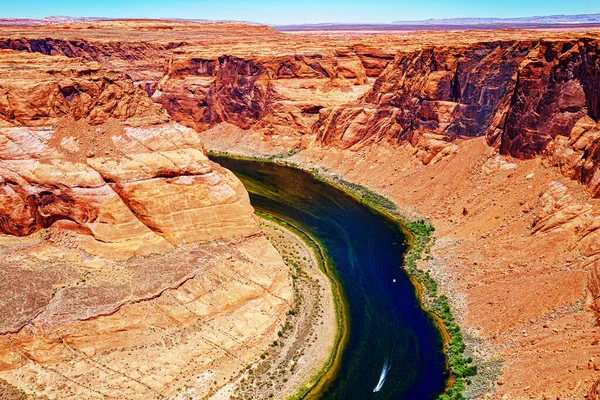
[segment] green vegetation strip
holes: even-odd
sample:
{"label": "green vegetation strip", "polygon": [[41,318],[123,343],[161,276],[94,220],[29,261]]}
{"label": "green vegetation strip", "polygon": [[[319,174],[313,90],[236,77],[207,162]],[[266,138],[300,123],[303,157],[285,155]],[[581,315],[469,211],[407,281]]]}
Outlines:
{"label": "green vegetation strip", "polygon": [[[322,174],[320,170],[315,168],[308,170],[316,179],[333,186],[347,193],[362,203],[380,212],[400,225],[410,238],[409,251],[405,254],[404,266],[420,294],[420,298],[423,309],[431,314],[438,322],[445,340],[445,347],[448,364],[452,377],[445,392],[439,396],[439,400],[463,400],[465,391],[471,382],[470,378],[477,374],[477,366],[472,364],[472,357],[463,357],[466,347],[461,330],[453,317],[450,305],[446,296],[438,296],[438,287],[437,283],[428,271],[424,271],[418,268],[416,261],[422,259],[424,252],[429,253],[432,240],[432,235],[435,229],[428,221],[424,220],[411,221],[400,214],[395,203],[377,192],[358,184],[349,182],[338,176],[329,177]],[[249,157],[220,152],[209,152],[209,155],[264,162],[272,162],[291,167],[299,168],[299,166],[283,160],[296,152],[266,157]],[[336,312],[339,316],[337,304],[340,299],[336,298]],[[327,273],[331,280],[337,284],[331,274]],[[292,397],[300,400],[304,395]],[[326,371],[319,375],[324,376]],[[334,365],[334,360],[329,364]]]}
{"label": "green vegetation strip", "polygon": [[[288,398],[288,400],[299,400],[305,398],[310,391],[314,389],[321,380],[329,373],[334,373],[335,369],[335,362],[339,359],[337,356],[343,348],[346,329],[345,322],[345,303],[338,283],[329,265],[324,252],[318,241],[313,238],[307,233],[299,228],[281,219],[269,214],[257,210],[255,214],[261,218],[268,220],[277,224],[300,238],[313,252],[318,262],[319,268],[328,278],[332,285],[334,300],[337,326],[335,339],[333,348],[325,364],[317,374],[294,395]],[[290,261],[298,276],[300,267],[297,263]]]}
{"label": "green vegetation strip", "polygon": [[[346,181],[337,176],[330,180],[322,176],[318,169],[312,169],[312,174],[321,181],[331,184],[348,193],[360,201],[381,212],[400,224],[411,237],[411,244],[405,256],[404,267],[420,290],[422,306],[427,311],[438,317],[442,323],[442,327],[449,338],[445,343],[448,365],[454,379],[447,388],[444,394],[439,396],[439,400],[465,400],[464,391],[471,382],[469,378],[477,374],[477,366],[472,365],[472,357],[463,357],[466,347],[461,330],[453,317],[447,297],[443,295],[438,297],[438,290],[437,283],[428,271],[424,271],[418,268],[417,261],[421,259],[424,252],[429,253],[432,240],[432,235],[435,229],[427,220],[410,221],[403,217],[398,211],[395,203],[383,196],[361,185]],[[429,300],[425,303],[423,297]]]}

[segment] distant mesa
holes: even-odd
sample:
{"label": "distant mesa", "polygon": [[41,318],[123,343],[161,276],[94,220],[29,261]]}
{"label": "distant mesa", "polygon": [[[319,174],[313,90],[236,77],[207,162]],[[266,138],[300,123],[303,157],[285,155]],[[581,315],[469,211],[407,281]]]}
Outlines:
{"label": "distant mesa", "polygon": [[468,25],[491,24],[591,24],[600,23],[600,13],[594,14],[562,15],[539,16],[510,18],[467,18],[431,19],[416,21],[395,21],[391,24],[410,25]]}
{"label": "distant mesa", "polygon": [[40,19],[26,18],[0,18],[0,25],[31,26],[51,24],[73,23],[76,22],[87,22],[108,20],[110,18],[94,17],[81,17],[59,16],[48,16]]}
{"label": "distant mesa", "polygon": [[[379,31],[394,30],[419,30],[474,29],[529,28],[540,28],[574,26],[600,26],[600,12],[591,14],[563,15],[536,16],[509,18],[458,18],[438,19],[432,18],[424,20],[408,21],[397,20],[390,23],[336,23],[292,24],[284,25],[270,24],[271,27],[281,31],[328,31],[351,30],[375,30]],[[97,17],[48,16],[39,19],[29,18],[0,18],[0,26],[31,26],[88,22],[126,20],[153,20],[153,18],[119,18]],[[260,23],[247,21],[171,18],[161,18],[162,21],[191,22],[234,22],[252,25],[264,25]]]}
{"label": "distant mesa", "polygon": [[165,18],[156,19],[152,18],[120,18],[98,17],[82,17],[60,16],[49,16],[38,19],[32,18],[0,18],[0,26],[36,26],[58,24],[81,23],[87,22],[110,21],[135,21],[139,20],[156,21],[193,22],[201,23],[202,22],[210,23],[219,22],[228,22],[243,23],[249,25],[263,25],[258,23],[247,21],[218,20],[202,19]]}
{"label": "distant mesa", "polygon": [[375,24],[371,23],[357,24],[334,23],[314,24],[282,25],[273,27],[281,31],[314,31],[373,30],[380,31],[409,30],[445,30],[468,29],[493,29],[514,28],[519,29],[528,28],[533,29],[572,26],[584,27],[600,25],[600,13],[594,14],[562,15],[539,16],[512,18],[466,18],[432,19],[412,21],[394,21],[388,24]]}

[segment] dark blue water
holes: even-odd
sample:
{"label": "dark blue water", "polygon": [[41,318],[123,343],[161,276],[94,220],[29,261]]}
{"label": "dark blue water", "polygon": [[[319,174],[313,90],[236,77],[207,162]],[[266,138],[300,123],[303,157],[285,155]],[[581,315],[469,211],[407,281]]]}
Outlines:
{"label": "dark blue water", "polygon": [[348,341],[342,352],[337,374],[317,396],[324,399],[434,399],[444,390],[447,373],[441,336],[429,315],[421,309],[414,288],[402,267],[403,254],[406,250],[406,237],[398,225],[383,215],[360,203],[340,190],[317,180],[311,175],[300,170],[268,163],[214,157],[215,161],[234,172],[243,182],[250,194],[251,202],[256,209],[289,222],[303,230],[319,242],[342,289],[348,318]]}

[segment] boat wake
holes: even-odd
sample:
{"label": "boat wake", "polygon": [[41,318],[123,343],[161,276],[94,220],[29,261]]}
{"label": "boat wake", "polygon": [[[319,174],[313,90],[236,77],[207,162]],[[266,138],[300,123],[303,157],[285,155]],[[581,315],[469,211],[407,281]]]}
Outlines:
{"label": "boat wake", "polygon": [[373,389],[373,393],[377,392],[382,388],[385,381],[388,373],[391,367],[391,365],[388,361],[388,359],[386,359],[383,366],[382,372],[381,372],[379,380],[377,384]]}

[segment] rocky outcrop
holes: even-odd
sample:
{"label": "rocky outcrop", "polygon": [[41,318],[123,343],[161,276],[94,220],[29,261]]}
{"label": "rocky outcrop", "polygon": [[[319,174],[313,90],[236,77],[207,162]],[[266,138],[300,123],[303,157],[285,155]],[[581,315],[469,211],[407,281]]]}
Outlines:
{"label": "rocky outcrop", "polygon": [[97,43],[82,39],[70,40],[55,38],[20,38],[8,37],[0,40],[0,49],[37,53],[48,55],[60,55],[71,58],[81,58],[90,61],[102,61],[116,57],[131,61],[138,59],[145,59],[149,52],[159,52],[166,51],[183,46],[184,42],[163,44],[150,44],[142,42],[123,42],[117,41],[102,43]]}
{"label": "rocky outcrop", "polygon": [[27,126],[36,127],[56,125],[61,118],[68,116],[78,119],[84,119],[93,124],[104,122],[109,118],[126,121],[128,125],[150,124],[166,122],[171,120],[163,108],[153,103],[143,91],[134,86],[132,82],[121,74],[104,70],[96,63],[61,57],[52,57],[50,61],[47,57],[34,54],[9,51],[1,51],[0,56],[1,77],[0,82],[0,123],[4,126]]}
{"label": "rocky outcrop", "polygon": [[596,140],[595,132],[599,114],[597,98],[600,86],[597,76],[600,69],[597,59],[598,41],[589,39],[577,41],[509,41],[485,43],[454,47],[432,47],[406,53],[401,51],[378,79],[371,90],[357,102],[346,106],[323,110],[315,127],[318,142],[325,146],[349,148],[383,140],[393,142],[410,142],[417,150],[423,163],[430,163],[441,152],[453,152],[451,143],[458,138],[485,136],[489,144],[498,147],[501,152],[519,158],[530,158],[545,152],[565,169],[572,178],[589,185],[594,194],[598,191]]}
{"label": "rocky outcrop", "polygon": [[594,383],[587,396],[588,399],[591,400],[598,400],[600,397],[600,379]]}
{"label": "rocky outcrop", "polygon": [[197,132],[171,121],[163,107],[155,103],[125,75],[102,69],[95,61],[0,50],[0,94],[0,282],[0,389],[3,393],[71,399],[111,397],[133,399],[174,398],[191,390],[199,397],[206,397],[225,384],[239,369],[256,359],[277,336],[281,318],[295,305],[289,272],[279,255],[262,234],[243,184],[229,171],[208,160]]}
{"label": "rocky outcrop", "polygon": [[362,43],[358,43],[353,46],[353,50],[360,60],[365,70],[367,76],[375,78],[379,76],[387,66],[389,63],[393,61],[397,53],[397,48],[393,44],[387,43],[383,45],[377,42],[373,43],[366,41]]}
{"label": "rocky outcrop", "polygon": [[292,97],[299,93],[314,92],[318,86],[327,91],[338,91],[348,93],[348,99],[354,99],[352,87],[356,85],[365,85],[367,81],[366,71],[361,61],[349,48],[339,48],[325,54],[320,53],[276,54],[269,56],[228,55],[220,56],[198,56],[195,51],[175,53],[166,63],[165,73],[152,96],[153,100],[163,105],[174,119],[183,124],[201,131],[225,121],[246,130],[264,131],[268,134],[308,134],[319,109],[329,104],[326,99],[303,103]]}
{"label": "rocky outcrop", "polygon": [[591,306],[595,313],[598,319],[600,316],[600,262],[596,260],[591,264],[588,280],[588,289],[590,292],[592,299],[592,304]]}
{"label": "rocky outcrop", "polygon": [[600,143],[600,125],[589,116],[584,116],[577,121],[569,136],[558,136],[552,141],[548,145],[544,152],[548,159],[552,165],[558,167],[563,175],[587,185],[592,195],[597,198],[600,194],[600,175],[597,173],[598,169],[598,161],[600,157],[599,147]]}
{"label": "rocky outcrop", "polygon": [[[3,209],[11,211],[0,218],[0,232],[15,235],[26,235],[55,224],[93,235],[99,247],[127,243],[126,247],[139,249],[145,242],[162,250],[166,245],[251,235],[259,231],[252,217],[248,198],[241,184],[229,173],[207,159],[196,131],[173,124],[165,124],[169,119],[164,110],[122,76],[107,73],[95,65],[69,59],[53,59],[53,67],[64,67],[59,74],[43,68],[44,56],[30,55],[20,58],[14,53],[5,53],[4,68],[18,71],[12,79],[0,83],[0,90],[4,90],[7,105],[2,113],[8,124],[30,126],[1,128],[0,164]],[[18,62],[34,67],[29,69],[15,67]],[[45,129],[32,129],[33,126],[45,126]],[[122,120],[125,127],[116,121]]]}
{"label": "rocky outcrop", "polygon": [[[531,228],[533,234],[542,235],[558,231],[571,232],[570,246],[577,249],[584,257],[596,257],[600,252],[600,215],[593,204],[573,195],[566,185],[553,180],[544,191],[540,194],[533,217]],[[600,288],[592,290],[590,289],[592,293],[596,293]]]}
{"label": "rocky outcrop", "polygon": [[[368,140],[383,140],[408,141],[416,145],[421,138],[431,137],[441,141],[451,142],[460,136],[472,137],[484,135],[492,117],[506,96],[510,97],[514,83],[512,79],[521,62],[529,51],[531,43],[514,44],[508,43],[489,43],[463,47],[435,47],[407,53],[400,52],[394,61],[377,80],[371,90],[353,107],[330,110],[323,113],[317,128],[319,141],[326,145],[336,143],[339,139],[341,146],[349,147]],[[370,110],[365,117],[364,128],[360,130],[352,129],[348,137],[347,127],[353,122],[352,117],[364,103]],[[327,122],[334,119],[339,123],[333,124]]]}
{"label": "rocky outcrop", "polygon": [[[46,130],[40,131],[21,128],[3,128],[0,132],[4,144],[0,164],[3,196],[1,202],[4,210],[11,210],[0,219],[0,232],[14,235],[28,235],[42,228],[59,226],[92,236],[96,240],[83,246],[92,246],[103,253],[144,254],[167,249],[169,245],[251,235],[259,231],[252,217],[252,209],[242,185],[230,173],[207,159],[195,132],[188,128],[170,124],[157,125],[151,128],[126,128],[123,135],[112,135],[106,125],[90,128],[84,123],[72,123],[68,126],[77,137],[64,132],[67,128],[62,124],[57,131]],[[96,143],[95,150],[98,154],[77,153],[89,138],[79,133],[87,131],[97,135],[104,135],[119,146],[118,158],[103,150],[110,147],[103,143]],[[71,148],[53,149],[45,138],[51,139],[58,134]]]}
{"label": "rocky outcrop", "polygon": [[[598,122],[599,112],[597,99],[600,85],[597,75],[600,70],[597,53],[599,48],[599,41],[582,39],[581,41],[572,41],[542,42],[533,48],[519,68],[516,85],[510,107],[507,112],[506,123],[501,139],[500,150],[516,157],[532,157],[542,152],[548,143],[558,136],[569,136],[577,122],[586,115]],[[493,135],[489,139],[490,143],[494,139]]]}

